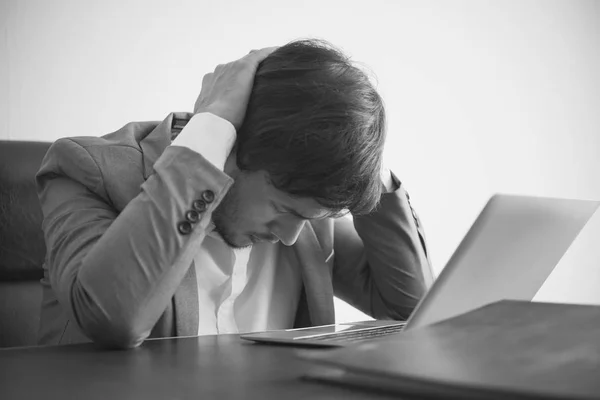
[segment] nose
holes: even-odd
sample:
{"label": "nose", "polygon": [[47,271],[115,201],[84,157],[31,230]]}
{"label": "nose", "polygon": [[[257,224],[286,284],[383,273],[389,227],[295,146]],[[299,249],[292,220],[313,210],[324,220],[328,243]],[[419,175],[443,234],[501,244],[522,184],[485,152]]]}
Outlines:
{"label": "nose", "polygon": [[294,221],[287,221],[284,223],[279,223],[272,227],[271,231],[284,245],[289,246],[293,245],[296,241],[300,233],[304,226],[305,220],[296,220]]}

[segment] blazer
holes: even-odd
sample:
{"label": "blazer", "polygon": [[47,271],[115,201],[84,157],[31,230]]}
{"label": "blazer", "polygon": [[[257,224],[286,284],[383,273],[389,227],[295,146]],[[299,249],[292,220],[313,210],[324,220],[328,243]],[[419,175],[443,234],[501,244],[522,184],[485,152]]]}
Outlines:
{"label": "blazer", "polygon": [[[49,148],[36,177],[39,197],[44,217],[43,229],[47,250],[44,266],[43,291],[39,344],[61,344],[93,341],[105,346],[121,348],[135,347],[147,338],[197,335],[198,321],[198,297],[194,257],[204,238],[213,212],[229,189],[232,179],[192,150],[169,144],[193,115],[189,113],[173,113],[161,122],[135,122],[102,137],[76,137],[59,139]],[[334,295],[377,319],[406,319],[433,280],[422,227],[402,185],[397,182],[398,190],[383,195],[379,207],[369,215],[307,222],[293,246],[280,245],[278,263],[294,262],[301,267],[303,288],[295,318],[295,327],[329,324],[335,321],[333,301]],[[180,224],[189,209],[201,210],[201,218],[188,233]]]}

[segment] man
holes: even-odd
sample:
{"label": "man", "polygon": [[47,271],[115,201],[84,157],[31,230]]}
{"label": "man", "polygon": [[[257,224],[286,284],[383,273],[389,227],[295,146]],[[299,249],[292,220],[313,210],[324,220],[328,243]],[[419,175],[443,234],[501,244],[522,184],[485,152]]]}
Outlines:
{"label": "man", "polygon": [[[47,246],[40,337],[40,344],[74,343],[91,340],[107,347],[133,348],[147,338],[255,331],[334,323],[333,294],[379,319],[406,319],[432,280],[423,235],[417,218],[399,181],[381,167],[385,120],[383,102],[367,78],[343,54],[322,41],[297,41],[284,46],[253,51],[239,60],[220,66],[205,76],[193,114],[173,113],[160,123],[149,122],[133,123],[103,137],[80,137],[57,140],[49,150],[36,177],[44,216],[43,228]],[[354,219],[335,218],[349,211]]]}

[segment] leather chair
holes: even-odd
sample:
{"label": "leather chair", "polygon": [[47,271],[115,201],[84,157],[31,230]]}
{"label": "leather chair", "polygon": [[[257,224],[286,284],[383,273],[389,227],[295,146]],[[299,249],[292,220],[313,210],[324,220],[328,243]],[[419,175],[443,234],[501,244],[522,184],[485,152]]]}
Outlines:
{"label": "leather chair", "polygon": [[42,291],[40,280],[43,276],[42,266],[45,255],[45,244],[41,228],[42,215],[36,191],[35,176],[43,158],[51,143],[42,142],[0,141],[0,347],[27,346],[36,345],[39,326]]}

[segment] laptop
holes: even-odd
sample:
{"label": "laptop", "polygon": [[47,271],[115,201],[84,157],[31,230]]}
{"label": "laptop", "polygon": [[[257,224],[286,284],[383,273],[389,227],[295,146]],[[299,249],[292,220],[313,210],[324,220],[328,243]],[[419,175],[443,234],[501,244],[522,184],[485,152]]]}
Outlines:
{"label": "laptop", "polygon": [[243,339],[260,342],[315,346],[343,346],[435,323],[500,300],[514,300],[531,301],[572,243],[600,205],[600,201],[565,199],[496,194],[488,201],[436,280],[417,306],[407,321],[368,321],[352,323],[343,323],[305,328],[250,333],[241,335]]}

